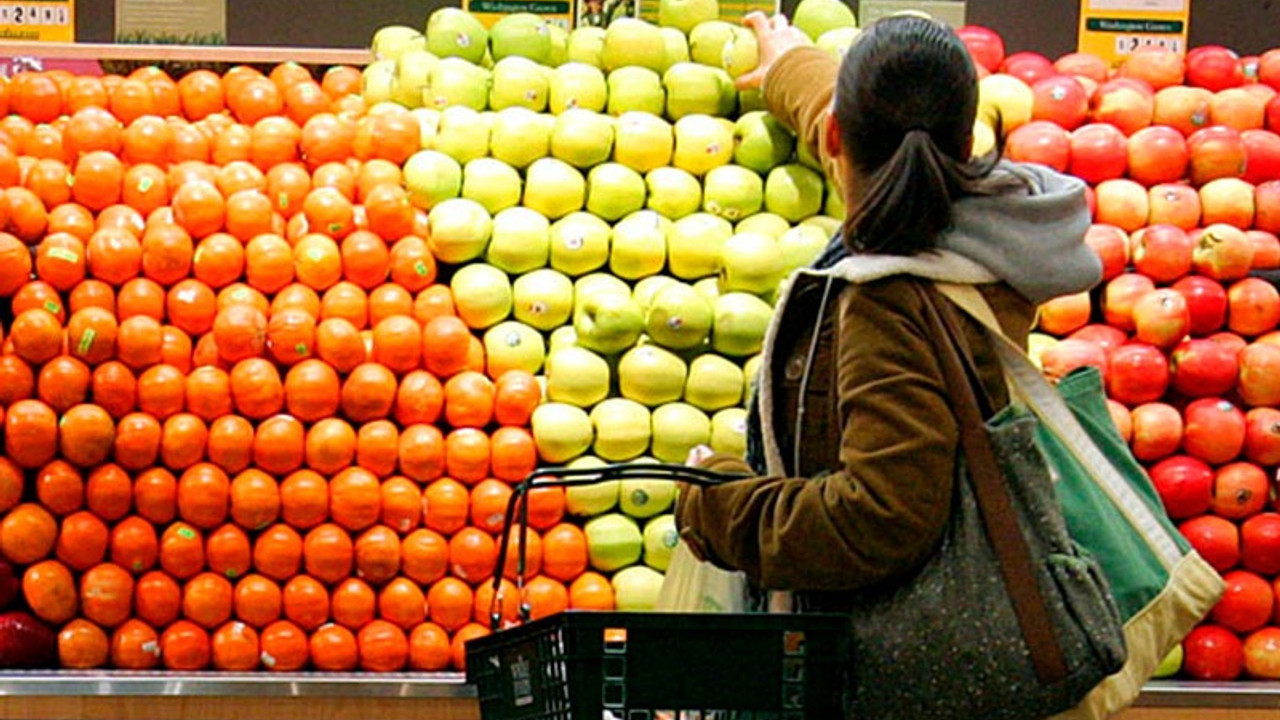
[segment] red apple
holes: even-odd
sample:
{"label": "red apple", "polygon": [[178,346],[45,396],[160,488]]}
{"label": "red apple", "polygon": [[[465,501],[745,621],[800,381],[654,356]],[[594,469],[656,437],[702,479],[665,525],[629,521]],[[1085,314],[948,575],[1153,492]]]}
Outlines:
{"label": "red apple", "polygon": [[1012,130],[1006,142],[1005,153],[1009,159],[1021,162],[1032,162],[1045,165],[1063,173],[1070,165],[1070,137],[1067,131],[1052,122],[1044,120],[1036,120]]}
{"label": "red apple", "polygon": [[1260,230],[1280,235],[1280,180],[1272,180],[1257,185],[1255,189],[1255,209],[1254,228]]}
{"label": "red apple", "polygon": [[1212,515],[1203,514],[1198,517],[1194,517],[1179,525],[1179,531],[1204,559],[1220,573],[1225,572],[1238,565],[1240,554],[1239,528],[1236,524],[1223,518]]}
{"label": "red apple", "polygon": [[1097,210],[1095,221],[1099,223],[1114,225],[1128,232],[1133,232],[1147,225],[1150,211],[1148,190],[1140,184],[1127,178],[1113,178],[1099,183],[1095,189],[1097,196]]}
{"label": "red apple", "polygon": [[1252,84],[1258,84],[1258,71],[1259,57],[1255,55],[1247,56],[1241,58],[1240,63],[1244,76],[1246,87]]}
{"label": "red apple", "polygon": [[1097,208],[1096,193],[1092,186],[1086,185],[1085,190],[1086,205],[1091,217],[1095,216]]}
{"label": "red apple", "polygon": [[1131,235],[1131,256],[1134,267],[1138,272],[1159,283],[1169,283],[1185,275],[1191,270],[1195,246],[1187,232],[1173,225],[1152,225],[1141,229]]}
{"label": "red apple", "polygon": [[1238,355],[1243,349],[1249,345],[1249,342],[1236,333],[1229,331],[1222,331],[1209,335],[1207,338],[1222,345]]}
{"label": "red apple", "polygon": [[1176,455],[1161,460],[1151,467],[1149,473],[1153,484],[1169,517],[1176,520],[1195,517],[1208,511],[1212,499],[1213,469],[1198,459],[1184,455]]}
{"label": "red apple", "polygon": [[1131,451],[1137,459],[1144,462],[1151,462],[1159,460],[1175,453],[1180,446],[1183,429],[1181,414],[1172,406],[1162,402],[1151,402],[1137,406],[1130,413],[1132,432]]}
{"label": "red apple", "polygon": [[1050,60],[1039,53],[1024,51],[1011,54],[1006,57],[1000,67],[1000,72],[1014,76],[1022,80],[1029,86],[1033,86],[1038,81],[1056,73]]}
{"label": "red apple", "polygon": [[1205,88],[1214,92],[1242,85],[1244,81],[1244,74],[1237,54],[1229,49],[1221,46],[1202,46],[1188,53],[1186,57],[1186,81],[1188,85]]}
{"label": "red apple", "polygon": [[9,611],[0,614],[0,668],[32,669],[51,668],[57,665],[57,639],[55,630],[38,618],[24,611]]}
{"label": "red apple", "polygon": [[1124,135],[1129,136],[1152,123],[1155,105],[1154,92],[1145,82],[1132,78],[1115,78],[1101,84],[1095,91],[1090,99],[1090,119],[1096,123],[1109,123],[1118,128]]}
{"label": "red apple", "polygon": [[1268,101],[1265,110],[1265,128],[1272,132],[1280,133],[1280,94],[1278,94]]}
{"label": "red apple", "polygon": [[1280,238],[1269,231],[1253,229],[1245,233],[1253,249],[1253,257],[1252,270],[1270,270],[1280,268]]}
{"label": "red apple", "polygon": [[1132,439],[1132,420],[1129,410],[1122,404],[1110,398],[1106,398],[1106,403],[1109,414],[1118,434],[1126,444],[1131,443]]}
{"label": "red apple", "polygon": [[1240,531],[1241,539],[1241,563],[1245,568],[1257,573],[1272,575],[1280,573],[1280,513],[1272,512],[1261,512],[1245,520],[1241,525]]}
{"label": "red apple", "polygon": [[1242,88],[1231,88],[1215,93],[1210,102],[1210,123],[1217,125],[1225,125],[1242,132],[1253,129],[1260,129],[1264,127],[1266,101],[1259,96]]}
{"label": "red apple", "polygon": [[1064,336],[1086,325],[1092,314],[1091,298],[1088,291],[1061,296],[1047,301],[1040,306],[1037,321],[1039,329],[1046,333],[1057,336]]}
{"label": "red apple", "polygon": [[1249,677],[1261,680],[1280,680],[1280,627],[1266,626],[1251,633],[1243,640],[1244,671]]}
{"label": "red apple", "polygon": [[1209,124],[1210,103],[1213,93],[1202,88],[1194,88],[1182,86],[1173,86],[1157,91],[1154,102],[1153,123],[1171,126],[1187,137]]}
{"label": "red apple", "polygon": [[1267,85],[1258,83],[1247,84],[1241,88],[1263,102],[1264,106],[1272,100],[1277,94],[1276,90]]}
{"label": "red apple", "polygon": [[1127,166],[1127,141],[1124,135],[1114,126],[1104,123],[1091,123],[1075,129],[1071,134],[1071,161],[1068,172],[1092,184],[1099,183],[1107,179],[1123,177]]}
{"label": "red apple", "polygon": [[1098,56],[1090,53],[1072,52],[1059,57],[1054,63],[1054,68],[1059,74],[1086,78],[1095,83],[1101,83],[1108,79],[1110,72],[1106,62]]}
{"label": "red apple", "polygon": [[1125,331],[1104,323],[1091,323],[1070,334],[1067,339],[1086,341],[1098,345],[1107,353],[1124,344],[1128,337]]}
{"label": "red apple", "polygon": [[1250,277],[1236,282],[1228,288],[1228,329],[1246,337],[1253,337],[1273,330],[1280,321],[1280,294],[1272,284],[1260,278]]}
{"label": "red apple", "polygon": [[1244,179],[1255,185],[1280,178],[1280,135],[1268,130],[1251,129],[1243,132],[1241,136],[1246,152],[1246,167]]}
{"label": "red apple", "polygon": [[1210,613],[1210,620],[1238,633],[1246,633],[1264,626],[1271,618],[1274,601],[1271,583],[1256,574],[1246,570],[1233,570],[1223,576],[1226,588],[1223,596]]}
{"label": "red apple", "polygon": [[1244,670],[1245,658],[1243,643],[1236,633],[1217,625],[1202,625],[1193,629],[1183,641],[1184,657],[1182,669],[1187,676],[1194,680],[1228,682],[1233,681],[1240,677]]}
{"label": "red apple", "polygon": [[1067,130],[1072,130],[1084,123],[1089,114],[1089,95],[1080,81],[1070,76],[1055,74],[1037,81],[1032,87],[1034,100],[1032,114],[1033,120],[1047,120]]}
{"label": "red apple", "polygon": [[1202,210],[1198,191],[1188,185],[1177,183],[1162,183],[1149,189],[1150,225],[1167,224],[1176,226],[1188,232],[1200,225]]}
{"label": "red apple", "polygon": [[1107,281],[1121,274],[1127,266],[1129,261],[1129,238],[1127,233],[1115,226],[1095,223],[1087,231],[1084,239],[1086,244],[1093,249],[1101,260],[1103,267],[1102,280]]}
{"label": "red apple", "polygon": [[[1253,462],[1267,466],[1280,465],[1280,410],[1273,407],[1252,407],[1246,414],[1246,437],[1244,451],[1244,457]],[[1280,563],[1279,557],[1276,563]]]}
{"label": "red apple", "polygon": [[994,31],[985,27],[968,25],[957,29],[957,34],[965,45],[976,64],[990,72],[997,72],[1005,58],[1005,46],[1002,37]]}
{"label": "red apple", "polygon": [[1216,470],[1211,511],[1220,516],[1235,520],[1242,520],[1253,516],[1263,511],[1269,500],[1270,481],[1265,471],[1253,462],[1237,461],[1221,466]]}
{"label": "red apple", "polygon": [[1171,86],[1181,85],[1185,76],[1183,56],[1165,48],[1145,47],[1137,50],[1125,57],[1119,68],[1119,75],[1123,77],[1133,77],[1144,81],[1156,90]]}
{"label": "red apple", "polygon": [[15,572],[14,566],[6,559],[0,558],[0,610],[7,610],[20,591],[21,581],[20,574]]}
{"label": "red apple", "polygon": [[1226,290],[1221,284],[1212,279],[1196,275],[1188,275],[1178,280],[1171,287],[1182,294],[1187,300],[1191,320],[1190,331],[1193,336],[1204,336],[1219,331],[1225,324],[1228,306]]}
{"label": "red apple", "polygon": [[1141,296],[1155,289],[1154,281],[1146,275],[1137,273],[1125,273],[1114,278],[1105,285],[1103,296],[1103,315],[1106,323],[1122,331],[1132,331],[1134,327],[1132,314],[1134,305]]}
{"label": "red apple", "polygon": [[1258,66],[1258,81],[1280,91],[1280,47],[1266,51],[1259,57]]}
{"label": "red apple", "polygon": [[1134,306],[1133,313],[1136,339],[1165,350],[1172,348],[1185,338],[1190,329],[1190,315],[1186,300],[1183,295],[1170,288],[1160,288],[1146,294],[1139,298]]}
{"label": "red apple", "polygon": [[[1246,276],[1252,267],[1253,259],[1253,246],[1244,231],[1229,224],[1217,223],[1204,228],[1198,235],[1193,256],[1194,269],[1200,275],[1219,281],[1237,280]],[[1205,186],[1206,188],[1215,183],[1231,181],[1223,179]]]}
{"label": "red apple", "polygon": [[1183,451],[1212,465],[1224,464],[1238,457],[1243,448],[1245,432],[1244,413],[1233,403],[1223,398],[1198,398],[1188,403],[1184,410]]}
{"label": "red apple", "polygon": [[1239,366],[1236,355],[1221,344],[1205,338],[1190,338],[1179,343],[1170,356],[1171,385],[1176,392],[1188,397],[1198,397],[1224,395],[1236,387]]}
{"label": "red apple", "polygon": [[1189,153],[1185,138],[1178,130],[1166,125],[1153,125],[1139,130],[1129,137],[1127,145],[1128,172],[1130,178],[1149,187],[1164,183],[1173,183],[1185,177],[1189,159]]}
{"label": "red apple", "polygon": [[1169,372],[1167,359],[1158,347],[1139,342],[1133,342],[1120,347],[1111,352],[1108,358],[1107,387],[1108,394],[1119,402],[1131,407],[1160,399],[1166,391],[1169,383]]}
{"label": "red apple", "polygon": [[1190,159],[1190,180],[1193,185],[1200,186],[1214,179],[1225,177],[1239,177],[1244,174],[1246,161],[1246,148],[1238,130],[1224,126],[1216,125],[1204,128],[1193,133],[1188,139],[1188,148]]}
{"label": "red apple", "polygon": [[1267,342],[1253,342],[1239,352],[1238,359],[1239,366],[1238,385],[1241,399],[1251,407],[1269,407],[1280,404],[1280,345]]}
{"label": "red apple", "polygon": [[1202,223],[1207,226],[1222,224],[1230,225],[1242,231],[1252,226],[1255,212],[1255,186],[1239,178],[1218,178],[1207,183],[1200,187],[1202,211]]}
{"label": "red apple", "polygon": [[1081,340],[1064,339],[1046,349],[1040,354],[1041,369],[1045,376],[1055,382],[1077,369],[1090,366],[1098,368],[1105,380],[1107,365],[1107,352],[1096,344]]}

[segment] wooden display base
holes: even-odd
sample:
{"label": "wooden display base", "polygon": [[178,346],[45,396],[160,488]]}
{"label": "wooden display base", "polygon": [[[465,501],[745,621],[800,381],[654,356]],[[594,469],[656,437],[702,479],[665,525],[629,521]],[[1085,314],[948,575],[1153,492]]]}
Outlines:
{"label": "wooden display base", "polygon": [[192,63],[262,63],[273,64],[291,61],[311,65],[366,65],[374,59],[368,49],[350,49],[295,47],[220,46],[69,43],[0,41],[0,57],[23,57],[54,58],[66,60],[124,60]]}

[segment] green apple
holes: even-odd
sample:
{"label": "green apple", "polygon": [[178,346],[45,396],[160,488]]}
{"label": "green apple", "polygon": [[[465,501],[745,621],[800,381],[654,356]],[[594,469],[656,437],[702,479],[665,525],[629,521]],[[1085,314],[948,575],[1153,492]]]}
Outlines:
{"label": "green apple", "polygon": [[754,233],[768,236],[777,239],[792,228],[792,224],[782,217],[774,213],[768,212],[758,212],[738,221],[733,227],[733,233]]}
{"label": "green apple", "polygon": [[410,110],[411,115],[418,121],[420,136],[420,149],[434,149],[435,140],[438,133],[440,120],[442,113],[438,109],[432,108],[418,107]]}
{"label": "green apple", "polygon": [[664,119],[652,113],[639,111],[630,111],[618,116],[614,124],[614,160],[639,172],[644,173],[665,166],[670,162],[674,142],[673,127]]}
{"label": "green apple", "polygon": [[[595,483],[580,485],[570,485],[565,488],[565,509],[571,515],[579,517],[592,517],[610,511],[617,505],[620,482],[612,479]],[[601,467],[606,464],[601,459],[592,455],[583,455],[568,463],[566,467],[573,469],[589,469]]]}
{"label": "green apple", "polygon": [[575,311],[582,301],[589,297],[610,293],[633,298],[632,288],[627,282],[616,276],[605,272],[594,272],[578,278],[574,283],[575,301]]}
{"label": "green apple", "polygon": [[491,80],[490,71],[459,57],[441,56],[431,70],[429,84],[423,91],[423,106],[441,109],[454,105],[464,105],[478,111],[484,110],[488,103]]}
{"label": "green apple", "polygon": [[584,171],[608,160],[612,152],[615,131],[612,117],[592,110],[582,109],[568,109],[556,116],[550,142],[550,154]]}
{"label": "green apple", "polygon": [[829,235],[816,225],[797,225],[781,235],[777,242],[783,254],[786,272],[799,268],[809,266],[825,249],[829,242]]}
{"label": "green apple", "polygon": [[828,178],[825,182],[826,192],[823,208],[823,214],[832,218],[842,218],[847,216],[847,207],[844,196],[836,185]]}
{"label": "green apple", "polygon": [[486,262],[512,275],[517,275],[546,266],[549,255],[549,222],[546,217],[537,211],[523,206],[514,206],[503,210],[493,216],[491,236],[485,255]]}
{"label": "green apple", "polygon": [[665,44],[660,30],[657,26],[636,18],[621,17],[611,22],[606,29],[601,57],[603,69],[612,70],[631,65],[644,67],[658,72],[664,67],[665,57]]}
{"label": "green apple", "polygon": [[610,250],[609,268],[615,275],[628,280],[634,280],[661,272],[666,263],[666,233],[669,222],[659,214],[651,210],[640,210],[624,217],[614,225]]}
{"label": "green apple", "polygon": [[594,26],[575,27],[569,34],[567,52],[569,61],[583,63],[599,68],[603,68],[602,58],[605,34],[605,28]]}
{"label": "green apple", "polygon": [[673,223],[667,239],[668,268],[672,275],[685,280],[693,280],[719,273],[722,266],[721,257],[724,242],[735,233],[733,227],[725,218],[706,212],[696,212],[680,218]]}
{"label": "green apple", "polygon": [[551,45],[550,53],[543,65],[555,69],[568,61],[568,52],[569,30],[560,24],[553,22],[548,22],[547,27]]}
{"label": "green apple", "polygon": [[685,350],[701,346],[709,337],[713,321],[713,307],[710,301],[687,283],[674,282],[658,291],[647,310],[645,331],[652,341],[665,347],[677,350]]}
{"label": "green apple", "polygon": [[442,7],[431,13],[426,28],[426,48],[439,57],[458,57],[472,63],[479,63],[486,52],[488,44],[488,32],[478,19],[469,13],[457,7]]}
{"label": "green apple", "polygon": [[439,261],[458,264],[464,263],[482,256],[490,240],[492,229],[492,218],[482,205],[472,200],[461,198],[449,198],[438,203],[429,211],[428,220],[431,230],[428,239],[428,246]]}
{"label": "green apple", "polygon": [[552,330],[548,335],[548,352],[553,353],[560,349],[572,347],[578,347],[576,332],[571,324],[567,324]]}
{"label": "green apple", "polygon": [[842,227],[843,223],[842,216],[833,216],[825,214],[808,217],[798,224],[807,226],[812,225],[818,227],[830,238]]}
{"label": "green apple", "polygon": [[748,358],[742,365],[743,369],[744,384],[743,397],[749,399],[752,395],[763,364],[763,357],[761,353],[756,353]]}
{"label": "green apple", "polygon": [[486,329],[504,320],[510,315],[512,304],[512,292],[509,278],[505,272],[486,263],[474,262],[460,267],[451,278],[450,285],[458,315],[472,329]]}
{"label": "green apple", "polygon": [[585,408],[593,406],[606,398],[610,389],[611,371],[607,362],[597,353],[582,347],[570,346],[553,348],[546,359],[545,368],[547,399],[554,402],[563,402]]}
{"label": "green apple", "polygon": [[719,68],[699,64],[695,62],[686,61],[673,64],[663,75],[663,86],[666,93],[666,115],[674,121],[687,115],[698,114],[725,116],[732,113],[737,96],[725,90],[732,87],[732,80],[726,72]]}
{"label": "green apple", "polygon": [[582,62],[567,62],[553,69],[549,85],[548,110],[554,114],[558,115],[569,109],[579,109],[603,112],[606,107],[608,96],[608,85],[604,74],[598,67]]}
{"label": "green apple", "polygon": [[1180,671],[1182,667],[1184,656],[1183,646],[1179,643],[1164,657],[1156,669],[1153,675],[1154,678],[1168,678],[1177,675]]}
{"label": "green apple", "polygon": [[829,30],[820,35],[816,42],[817,47],[826,51],[838,60],[842,58],[847,49],[857,39],[861,31],[856,27],[846,26]]}
{"label": "green apple", "polygon": [[429,87],[431,71],[439,59],[424,48],[405,51],[396,61],[396,88],[393,100],[412,109],[420,107],[424,104],[424,90]]}
{"label": "green apple", "polygon": [[369,105],[393,100],[398,92],[397,69],[395,60],[388,59],[374,61],[368,64],[362,72],[361,81],[361,95]]}
{"label": "green apple", "polygon": [[732,40],[736,25],[725,20],[711,19],[696,24],[688,31],[691,61],[710,67],[722,67],[722,61],[725,45]]}
{"label": "green apple", "polygon": [[815,41],[825,33],[836,28],[858,26],[851,8],[840,0],[801,0],[794,9],[791,24],[806,34],[810,39]]}
{"label": "green apple", "polygon": [[636,401],[620,397],[610,397],[596,404],[589,413],[596,434],[592,452],[606,461],[617,462],[629,460],[642,454],[649,448],[651,427],[649,409]]}
{"label": "green apple", "polygon": [[662,289],[679,281],[667,275],[651,275],[636,282],[632,289],[632,297],[646,314],[646,319],[654,298]]}
{"label": "green apple", "polygon": [[668,350],[653,344],[640,344],[626,351],[618,361],[617,374],[620,394],[625,398],[653,407],[681,399],[683,394],[688,368],[681,358]]}
{"label": "green apple", "polygon": [[606,162],[597,165],[590,170],[587,177],[586,211],[608,221],[616,221],[627,215],[644,208],[647,190],[644,178],[636,171],[620,163]]}
{"label": "green apple", "polygon": [[500,64],[506,57],[521,56],[539,64],[545,64],[550,56],[552,44],[547,22],[541,17],[532,13],[518,12],[505,15],[492,25],[489,32],[489,48],[496,64]]}
{"label": "green apple", "polygon": [[549,75],[544,67],[525,57],[514,54],[497,61],[492,69],[489,102],[490,109],[496,111],[511,107],[524,107],[536,112],[541,112],[546,109],[549,91]]}
{"label": "green apple", "polygon": [[433,143],[433,148],[464,164],[475,159],[488,156],[490,141],[490,126],[483,119],[479,111],[464,105],[452,105],[441,110],[436,133]]}
{"label": "green apple", "polygon": [[580,211],[568,214],[552,224],[550,230],[550,266],[570,276],[578,276],[597,270],[607,263],[609,255],[609,246],[612,229],[605,221],[588,213]]}
{"label": "green apple", "polygon": [[662,27],[661,30],[665,45],[665,63],[662,71],[664,72],[674,64],[690,60],[687,34],[678,29],[671,27]]}
{"label": "green apple", "polygon": [[747,411],[740,407],[727,407],[714,413],[711,418],[711,432],[709,445],[714,452],[728,454],[737,457],[746,457],[746,437]]}
{"label": "green apple", "polygon": [[470,160],[462,168],[461,197],[473,200],[481,204],[491,215],[519,204],[522,193],[522,181],[518,171],[501,161],[490,157],[483,157]]}
{"label": "green apple", "polygon": [[807,167],[822,172],[824,171],[822,164],[818,157],[814,154],[814,150],[809,147],[805,142],[797,141],[795,149],[796,160]]}
{"label": "green apple", "polygon": [[785,259],[777,241],[767,236],[750,233],[737,233],[725,241],[722,250],[722,268],[720,274],[720,292],[741,291],[763,296],[773,292],[786,273]]}
{"label": "green apple", "polygon": [[703,210],[732,222],[751,215],[759,211],[764,203],[764,185],[759,174],[734,163],[712,168],[705,175],[703,183]]}
{"label": "green apple", "polygon": [[672,512],[656,516],[646,522],[643,530],[644,548],[643,560],[646,565],[661,572],[665,572],[669,566],[672,553],[679,541],[679,533]]}
{"label": "green apple", "polygon": [[823,175],[797,163],[793,163],[776,167],[768,172],[764,185],[764,204],[766,209],[783,217],[794,223],[821,212],[825,184]]}
{"label": "green apple", "polygon": [[541,333],[524,323],[514,320],[509,320],[498,323],[486,330],[482,338],[486,359],[486,372],[490,377],[497,378],[509,370],[520,370],[533,374],[542,370],[546,354],[546,345]]}
{"label": "green apple", "polygon": [[537,210],[551,220],[556,220],[576,211],[581,210],[585,201],[586,183],[580,171],[558,158],[542,157],[532,162],[526,171],[523,202],[525,206]]}
{"label": "green apple", "polygon": [[448,155],[435,150],[420,150],[407,159],[403,168],[403,178],[411,203],[417,207],[428,210],[444,200],[458,197],[462,183],[462,169],[458,162]]}
{"label": "green apple", "polygon": [[635,565],[618,570],[610,579],[615,599],[615,608],[619,611],[645,612],[654,610],[660,596],[664,575],[648,565]]}
{"label": "green apple", "polygon": [[703,114],[685,115],[674,123],[675,142],[672,161],[675,166],[699,177],[716,167],[723,166],[731,161],[734,152],[733,123],[725,119]]}
{"label": "green apple", "polygon": [[[1003,73],[996,73],[979,80],[979,98],[977,116],[978,120],[993,128],[997,120],[1001,123],[1002,133],[1005,138],[1013,130],[1031,120],[1033,111],[1034,95],[1030,87],[1019,78]],[[975,147],[977,138],[975,133]]]}
{"label": "green apple", "polygon": [[580,455],[590,447],[594,439],[594,429],[588,413],[582,408],[562,402],[543,402],[533,412],[531,418],[531,430],[540,459],[549,463],[564,463]]}
{"label": "green apple", "polygon": [[409,51],[426,49],[426,38],[418,29],[402,25],[389,25],[379,28],[374,34],[371,41],[371,48],[375,61],[384,59],[397,60],[405,53]]}
{"label": "green apple", "polygon": [[674,481],[663,479],[632,479],[621,481],[619,491],[619,510],[630,517],[641,519],[654,517],[670,510],[675,500],[676,485]]}
{"label": "green apple", "polygon": [[696,281],[692,285],[697,292],[714,304],[720,296],[719,279],[718,275],[703,278]]}
{"label": "green apple", "polygon": [[572,316],[574,288],[572,280],[560,271],[550,268],[539,268],[521,275],[513,282],[513,314],[516,319],[542,331],[550,331],[569,322]]}
{"label": "green apple", "polygon": [[716,352],[727,356],[744,357],[756,354],[760,351],[766,331],[772,317],[772,307],[758,296],[744,292],[726,292],[714,300],[714,315],[711,345]]}
{"label": "green apple", "polygon": [[551,132],[555,117],[541,114],[522,106],[511,106],[496,112],[490,134],[490,152],[492,156],[518,169],[525,169],[536,160],[548,156]]}
{"label": "green apple", "polygon": [[719,19],[720,11],[718,0],[659,0],[658,9],[658,25],[665,27],[674,27],[687,35],[698,23]]}
{"label": "green apple", "polygon": [[734,162],[762,174],[787,161],[795,149],[795,136],[771,114],[764,111],[757,110],[744,113],[736,120],[734,131],[735,146],[733,158]]}
{"label": "green apple", "polygon": [[708,444],[710,437],[710,420],[706,413],[690,404],[682,402],[671,402],[654,409],[652,413],[652,455],[662,462],[673,463],[684,463],[692,447]]}
{"label": "green apple", "polygon": [[723,45],[720,60],[720,66],[733,78],[737,78],[755,69],[759,63],[759,45],[754,31],[740,26],[734,26],[729,40]]}
{"label": "green apple", "polygon": [[576,292],[573,323],[579,345],[607,355],[616,354],[635,344],[644,328],[644,314],[628,293],[604,292],[589,292],[578,298]]}
{"label": "green apple", "polygon": [[646,207],[659,213],[669,219],[676,221],[699,210],[702,199],[702,188],[697,178],[687,171],[672,166],[663,166],[648,171],[645,176],[647,191]]}
{"label": "green apple", "polygon": [[643,549],[643,539],[641,531],[635,520],[618,513],[609,513],[589,519],[582,527],[587,541],[589,563],[593,569],[603,572],[612,572],[633,564],[641,558]]}
{"label": "green apple", "polygon": [[641,111],[661,116],[665,109],[665,93],[659,73],[652,69],[635,65],[629,65],[609,71],[606,78],[608,87],[607,111],[610,115],[619,116],[630,111]]}
{"label": "green apple", "polygon": [[685,401],[707,412],[712,412],[740,404],[742,400],[742,390],[744,385],[743,372],[739,365],[724,357],[711,353],[697,356],[690,364],[683,396]]}

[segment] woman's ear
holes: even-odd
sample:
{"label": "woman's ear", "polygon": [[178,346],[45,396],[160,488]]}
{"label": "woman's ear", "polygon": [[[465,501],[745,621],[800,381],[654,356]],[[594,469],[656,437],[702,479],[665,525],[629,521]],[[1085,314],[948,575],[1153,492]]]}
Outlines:
{"label": "woman's ear", "polygon": [[830,111],[826,114],[824,125],[824,138],[827,150],[831,157],[837,158],[843,156],[842,139],[840,129],[834,112]]}

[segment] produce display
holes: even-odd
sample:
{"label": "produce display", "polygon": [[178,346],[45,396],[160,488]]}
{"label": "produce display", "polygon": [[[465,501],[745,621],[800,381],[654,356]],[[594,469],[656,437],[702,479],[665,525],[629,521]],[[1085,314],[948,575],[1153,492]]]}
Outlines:
{"label": "produce display", "polygon": [[[496,569],[504,513],[514,485],[540,465],[683,461],[692,446],[742,452],[746,397],[778,284],[822,249],[845,211],[814,158],[733,79],[758,64],[754,35],[718,17],[715,0],[666,0],[655,18],[566,31],[526,13],[487,26],[456,7],[434,11],[422,29],[389,25],[372,38],[373,63],[315,74],[296,64],[169,76],[154,68],[99,79],[45,71],[0,81],[0,297],[9,306],[0,355],[0,609],[0,661],[71,668],[370,671],[462,669],[465,640],[488,632],[491,606],[509,623],[571,609],[651,608],[675,540],[671,481],[629,481],[531,492],[524,590],[517,594],[515,553]],[[996,33],[972,26],[961,30],[982,76],[976,153],[1003,139],[1008,157],[1048,164],[1089,181],[1096,222],[1087,238],[1105,262],[1103,287],[1044,305],[1031,351],[1051,377],[1088,363],[1104,369],[1114,417],[1190,541],[1228,577],[1228,595],[1165,668],[1193,679],[1280,678],[1280,512],[1271,503],[1280,451],[1280,291],[1254,271],[1280,270],[1280,53],[1242,60],[1223,48],[1137,52],[1114,71],[1097,57],[1008,54]],[[837,58],[859,32],[839,0],[802,0],[793,22]]]}

